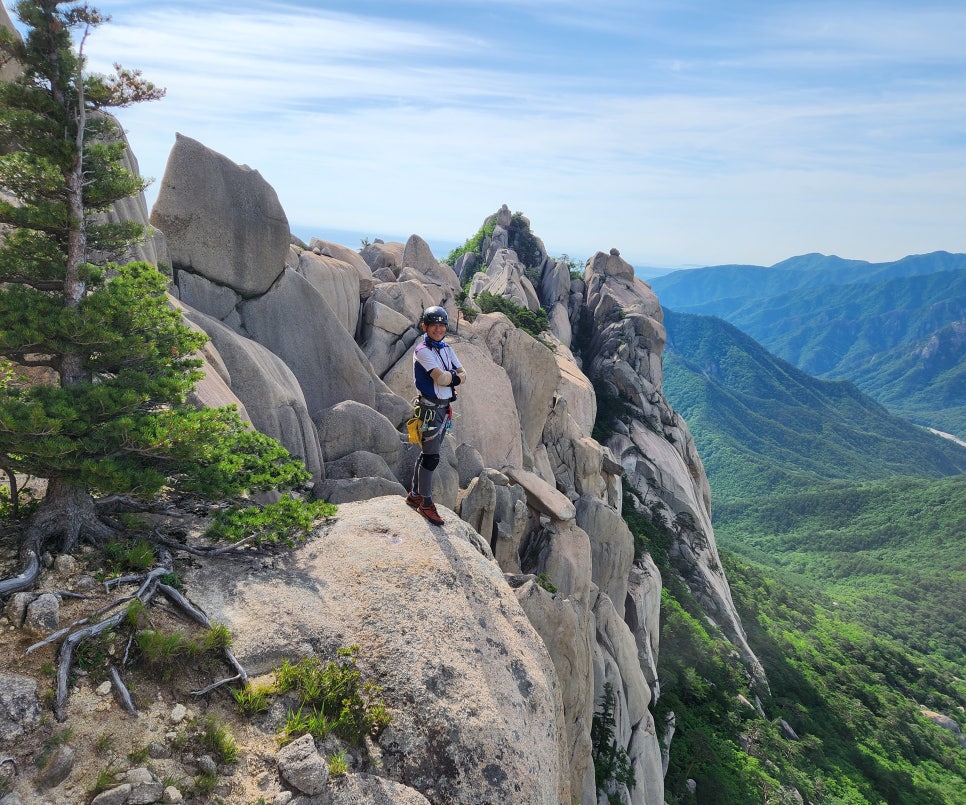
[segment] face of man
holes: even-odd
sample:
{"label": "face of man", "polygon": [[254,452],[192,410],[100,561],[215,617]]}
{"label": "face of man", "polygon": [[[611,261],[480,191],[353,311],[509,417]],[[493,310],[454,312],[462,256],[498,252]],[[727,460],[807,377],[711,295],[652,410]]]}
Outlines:
{"label": "face of man", "polygon": [[438,341],[443,339],[446,333],[447,328],[445,324],[441,323],[431,323],[422,325],[424,330],[433,341]]}

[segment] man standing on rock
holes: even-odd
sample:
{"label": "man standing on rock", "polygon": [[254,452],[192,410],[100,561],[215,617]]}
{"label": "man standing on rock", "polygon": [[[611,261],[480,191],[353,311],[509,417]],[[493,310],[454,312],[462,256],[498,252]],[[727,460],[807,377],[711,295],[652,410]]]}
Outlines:
{"label": "man standing on rock", "polygon": [[451,346],[444,341],[449,320],[445,309],[439,306],[431,306],[423,312],[419,323],[424,335],[414,351],[414,380],[418,393],[416,404],[422,424],[421,433],[421,454],[415,465],[411,486],[406,502],[431,523],[441,526],[444,522],[434,505],[432,496],[433,476],[440,459],[440,451],[443,439],[451,424],[452,414],[451,403],[456,400],[455,388],[466,380],[466,372]]}

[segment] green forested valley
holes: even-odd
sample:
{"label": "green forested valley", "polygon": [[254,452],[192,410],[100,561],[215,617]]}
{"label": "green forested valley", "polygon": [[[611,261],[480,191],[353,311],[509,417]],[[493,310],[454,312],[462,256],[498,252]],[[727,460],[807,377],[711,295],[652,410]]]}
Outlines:
{"label": "green forested valley", "polygon": [[802,255],[771,266],[720,266],[676,272],[650,280],[664,307],[677,312],[717,316],[739,328],[773,353],[809,374],[824,379],[845,379],[904,419],[966,438],[966,255],[936,252],[878,264],[818,255]]}
{"label": "green forested valley", "polygon": [[[966,745],[963,741],[966,696],[966,449],[888,413],[849,383],[816,380],[767,352],[756,342],[717,318],[666,312],[665,394],[690,425],[711,482],[715,531],[732,592],[751,646],[766,669],[769,691],[759,691],[761,714],[737,697],[748,685],[734,653],[675,582],[668,585],[662,629],[659,714],[674,711],[677,727],[671,750],[667,782],[668,802],[794,802],[793,788],[809,803],[966,803]],[[954,720],[961,733],[937,725],[943,717]]]}

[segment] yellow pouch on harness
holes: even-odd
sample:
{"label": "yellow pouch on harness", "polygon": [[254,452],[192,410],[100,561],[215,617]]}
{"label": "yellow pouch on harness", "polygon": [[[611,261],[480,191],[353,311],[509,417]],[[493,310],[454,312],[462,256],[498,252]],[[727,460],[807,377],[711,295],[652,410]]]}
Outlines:
{"label": "yellow pouch on harness", "polygon": [[414,417],[407,421],[407,424],[409,443],[422,445],[422,420],[418,417]]}

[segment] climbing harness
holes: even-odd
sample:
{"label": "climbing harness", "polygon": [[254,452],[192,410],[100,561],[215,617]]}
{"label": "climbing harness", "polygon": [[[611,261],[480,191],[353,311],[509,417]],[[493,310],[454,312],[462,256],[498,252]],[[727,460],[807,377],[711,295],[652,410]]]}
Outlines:
{"label": "climbing harness", "polygon": [[413,398],[413,415],[407,422],[408,439],[410,443],[422,445],[424,440],[433,438],[440,428],[444,428],[444,434],[451,433],[453,416],[452,407],[449,403],[435,403],[421,396]]}

